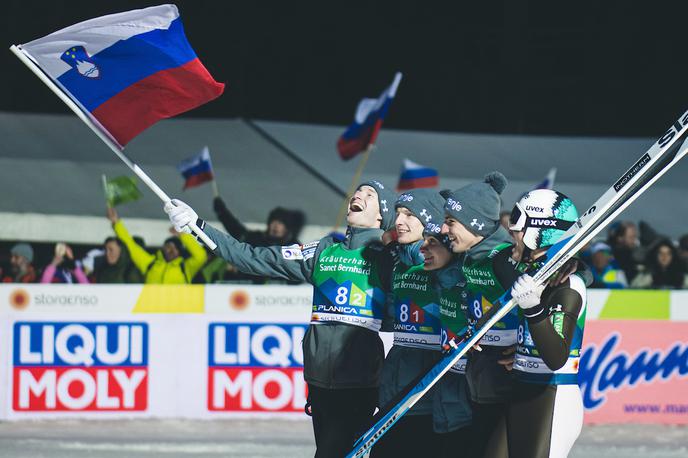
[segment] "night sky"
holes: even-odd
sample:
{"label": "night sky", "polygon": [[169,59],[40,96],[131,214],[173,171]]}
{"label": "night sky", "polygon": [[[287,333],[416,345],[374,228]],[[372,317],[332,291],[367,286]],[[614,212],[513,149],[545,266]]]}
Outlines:
{"label": "night sky", "polygon": [[[349,124],[359,98],[377,96],[399,70],[405,74],[386,124],[390,128],[464,132],[584,135],[659,136],[688,106],[687,2],[576,1],[572,2],[497,1],[491,2],[334,2],[202,1],[177,1],[190,43],[215,78],[228,84],[223,97],[184,116],[238,117],[323,124]],[[3,1],[0,35],[5,46],[26,42],[88,18],[158,4],[144,1]],[[68,112],[66,108],[8,51],[2,53],[0,110],[28,112]]]}

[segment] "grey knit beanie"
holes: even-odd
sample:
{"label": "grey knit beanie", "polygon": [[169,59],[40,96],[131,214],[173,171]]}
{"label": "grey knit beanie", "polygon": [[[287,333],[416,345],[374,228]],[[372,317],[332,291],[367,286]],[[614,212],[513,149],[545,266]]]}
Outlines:
{"label": "grey knit beanie", "polygon": [[382,217],[381,228],[386,231],[394,227],[395,215],[393,204],[396,200],[396,194],[376,179],[361,183],[356,189],[358,190],[363,186],[368,186],[372,187],[376,190],[380,209],[380,213]]}
{"label": "grey knit beanie", "polygon": [[495,171],[487,174],[482,182],[469,184],[448,194],[444,209],[447,215],[457,220],[469,230],[477,235],[486,237],[492,234],[499,226],[499,215],[501,206],[500,195],[507,185],[507,179],[502,173]]}
{"label": "grey knit beanie", "polygon": [[439,233],[443,221],[444,213],[443,207],[446,200],[440,195],[438,191],[427,189],[413,189],[400,194],[395,203],[395,209],[400,207],[407,208],[414,216],[420,220],[426,230],[429,227],[433,232]]}
{"label": "grey knit beanie", "polygon": [[9,252],[13,255],[20,256],[26,258],[29,263],[33,262],[34,253],[32,248],[30,244],[24,243],[18,243],[13,246]]}

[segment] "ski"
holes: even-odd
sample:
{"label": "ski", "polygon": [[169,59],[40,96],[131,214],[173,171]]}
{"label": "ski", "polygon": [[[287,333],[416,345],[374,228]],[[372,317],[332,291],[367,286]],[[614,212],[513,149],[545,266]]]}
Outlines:
{"label": "ski", "polygon": [[[688,110],[582,215],[564,235],[560,241],[548,250],[544,264],[533,277],[537,283],[543,283],[577,253],[605,227],[683,157],[688,151]],[[362,457],[369,454],[373,446],[404,414],[409,411],[436,382],[471,348],[478,343],[484,334],[507,314],[515,306],[508,290],[479,321],[462,332],[459,340],[450,342],[450,346],[444,357],[426,373],[421,375],[387,406],[383,407],[373,418],[374,424],[358,439],[348,457]]]}

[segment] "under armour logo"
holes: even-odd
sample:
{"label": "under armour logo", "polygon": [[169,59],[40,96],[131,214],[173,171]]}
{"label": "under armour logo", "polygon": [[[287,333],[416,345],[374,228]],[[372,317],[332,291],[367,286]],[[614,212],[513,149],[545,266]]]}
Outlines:
{"label": "under armour logo", "polygon": [[550,307],[550,313],[555,312],[562,312],[562,310],[563,306],[560,304],[558,304],[555,306]]}
{"label": "under armour logo", "polygon": [[477,227],[480,232],[483,228],[485,224],[486,223],[478,223],[477,219],[475,217],[470,224],[472,226]]}
{"label": "under armour logo", "polygon": [[387,202],[386,200],[381,200],[380,203],[381,203],[383,208],[382,209],[383,212],[387,212],[388,211]]}
{"label": "under armour logo", "polygon": [[420,216],[423,216],[425,219],[426,223],[432,220],[432,216],[428,214],[425,208],[420,212]]}

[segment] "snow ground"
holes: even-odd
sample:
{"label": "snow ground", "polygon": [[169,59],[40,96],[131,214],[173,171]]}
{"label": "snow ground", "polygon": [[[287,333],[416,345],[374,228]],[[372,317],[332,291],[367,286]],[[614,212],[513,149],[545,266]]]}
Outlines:
{"label": "snow ground", "polygon": [[[0,456],[8,458],[28,457],[75,458],[97,457],[102,458],[129,457],[133,458],[260,457],[313,457],[314,445],[310,422],[275,420],[226,420],[204,421],[178,420],[124,420],[112,421],[52,420],[43,421],[0,422]],[[688,428],[658,425],[605,425],[585,427],[570,456],[574,458],[671,458],[688,456]]]}

